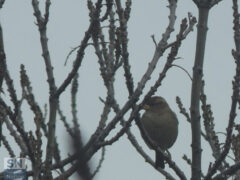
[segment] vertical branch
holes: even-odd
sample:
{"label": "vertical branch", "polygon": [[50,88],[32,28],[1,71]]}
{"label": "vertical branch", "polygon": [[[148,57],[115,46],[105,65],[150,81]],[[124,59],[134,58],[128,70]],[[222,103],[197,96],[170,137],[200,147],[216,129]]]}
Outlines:
{"label": "vertical branch", "polygon": [[[207,104],[207,97],[205,94],[204,89],[205,83],[203,79],[202,83],[200,99],[202,106],[201,105],[203,114],[202,112],[203,121],[205,129],[206,135],[206,139],[210,146],[212,150],[212,154],[215,159],[216,159],[220,156],[221,150],[219,140],[217,135],[214,129],[215,127],[214,119],[212,110],[211,109],[211,105],[209,104]],[[221,171],[225,168],[222,166],[220,166],[220,169]]]}
{"label": "vertical branch", "polygon": [[50,0],[46,0],[45,7],[45,13],[44,18],[41,14],[41,12],[39,8],[39,1],[37,0],[32,0],[32,5],[34,10],[34,14],[37,20],[37,23],[40,35],[40,39],[42,48],[42,54],[45,64],[47,74],[50,93],[49,102],[50,106],[50,110],[48,126],[48,138],[47,142],[46,163],[46,179],[50,179],[51,175],[50,166],[52,163],[53,152],[55,144],[55,139],[56,119],[56,114],[58,103],[58,98],[52,98],[56,91],[56,88],[55,81],[53,73],[53,69],[52,65],[48,46],[47,29],[47,25],[49,17]]}
{"label": "vertical branch", "polygon": [[20,75],[21,81],[21,85],[24,96],[31,109],[34,114],[35,115],[34,120],[36,126],[36,130],[35,133],[36,137],[35,139],[33,135],[31,130],[29,134],[30,136],[30,140],[31,144],[34,154],[34,160],[32,163],[32,165],[34,173],[34,179],[39,177],[40,175],[40,169],[42,162],[42,149],[41,151],[42,145],[42,134],[40,130],[43,118],[42,112],[40,108],[35,100],[34,93],[33,95],[31,84],[28,76],[23,65],[21,65]]}
{"label": "vertical branch", "polygon": [[129,92],[129,96],[131,96],[133,94],[134,88],[133,78],[132,76],[131,69],[129,61],[128,45],[128,41],[127,24],[127,20],[124,15],[124,11],[122,7],[121,2],[120,0],[116,0],[117,11],[120,22],[120,38],[119,38],[121,43],[122,49],[123,66],[124,70],[124,74],[127,87]]}
{"label": "vertical branch", "polygon": [[191,117],[192,139],[192,180],[200,180],[201,174],[201,151],[202,153],[201,144],[201,133],[200,116],[199,105],[201,88],[201,84],[203,73],[203,68],[204,54],[206,41],[207,29],[207,25],[209,9],[205,8],[199,7],[199,19],[197,31],[197,41],[196,48],[195,61],[193,69],[193,79],[192,83],[191,102],[191,108],[190,106],[191,113]]}
{"label": "vertical branch", "polygon": [[49,0],[46,1],[46,10],[45,19],[41,14],[41,12],[39,8],[39,4],[38,0],[32,0],[32,4],[34,11],[34,16],[36,17],[38,29],[39,29],[41,45],[42,47],[42,54],[45,64],[48,80],[50,91],[50,95],[54,95],[53,94],[56,89],[55,81],[53,73],[53,67],[51,61],[48,45],[47,30],[47,26],[49,14],[49,10],[50,2]]}
{"label": "vertical branch", "polygon": [[235,74],[234,79],[232,83],[233,87],[232,102],[229,117],[227,131],[226,139],[224,144],[223,151],[222,151],[220,156],[219,157],[212,166],[213,167],[209,170],[205,180],[210,180],[212,176],[216,172],[218,168],[226,157],[230,149],[232,141],[232,135],[235,117],[236,117],[236,111],[237,105],[239,98],[240,78],[240,29],[239,14],[238,9],[238,5],[237,0],[233,0],[233,10],[234,22],[233,20],[234,25],[233,28],[234,32],[235,50],[232,50],[232,54],[235,60],[236,66]]}
{"label": "vertical branch", "polygon": [[200,111],[200,97],[202,82],[203,70],[203,66],[205,50],[206,40],[208,27],[207,26],[209,10],[220,1],[218,0],[211,1],[201,0],[193,0],[196,5],[197,5],[199,13],[198,25],[197,30],[197,42],[196,47],[195,60],[193,70],[193,77],[191,95],[191,104],[190,108],[191,114],[191,118],[192,140],[192,175],[191,179],[194,180],[200,180],[201,176],[201,156],[202,152],[201,145],[201,134]]}
{"label": "vertical branch", "polygon": [[[17,97],[16,91],[14,87],[13,81],[11,78],[9,73],[7,69],[6,58],[4,48],[3,38],[3,34],[1,24],[0,27],[0,91],[1,91],[3,80],[4,79],[5,79],[11,99],[11,101],[14,105],[14,113],[8,113],[8,115],[15,127],[22,137],[27,148],[27,152],[31,160],[34,161],[34,155],[32,151],[32,149],[29,143],[29,139],[26,132],[24,130],[20,120],[18,119],[20,112],[20,104]],[[0,120],[0,138],[1,140],[2,130],[2,124],[4,120],[3,115]]]}
{"label": "vertical branch", "polygon": [[76,99],[76,95],[78,91],[78,77],[79,77],[78,73],[77,73],[73,80],[72,84],[71,95],[71,105],[73,120],[72,119],[74,127],[74,129],[73,127],[75,133],[79,133],[80,136],[80,131],[77,115],[77,108]]}
{"label": "vertical branch", "polygon": [[9,94],[10,94],[11,100],[14,105],[15,109],[14,110],[14,117],[15,119],[18,114],[19,107],[19,103],[18,101],[16,92],[13,84],[13,80],[11,78],[9,73],[7,69],[6,58],[5,52],[4,49],[3,34],[2,30],[2,26],[0,24],[0,94],[2,91],[2,85],[4,78],[7,85]]}
{"label": "vertical branch", "polygon": [[2,86],[4,78],[6,66],[6,58],[4,49],[3,36],[2,27],[0,23],[0,93],[4,91],[2,91]]}
{"label": "vertical branch", "polygon": [[[3,38],[3,34],[1,24],[0,25],[0,95],[3,91],[2,90],[2,86],[5,74],[6,66],[6,60],[4,48]],[[1,147],[2,131],[3,118],[0,118],[0,145]]]}

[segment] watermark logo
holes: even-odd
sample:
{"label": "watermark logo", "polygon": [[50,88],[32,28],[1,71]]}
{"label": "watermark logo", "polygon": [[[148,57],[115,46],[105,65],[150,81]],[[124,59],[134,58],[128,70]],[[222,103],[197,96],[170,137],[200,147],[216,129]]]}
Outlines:
{"label": "watermark logo", "polygon": [[26,180],[26,165],[25,158],[4,158],[4,180]]}

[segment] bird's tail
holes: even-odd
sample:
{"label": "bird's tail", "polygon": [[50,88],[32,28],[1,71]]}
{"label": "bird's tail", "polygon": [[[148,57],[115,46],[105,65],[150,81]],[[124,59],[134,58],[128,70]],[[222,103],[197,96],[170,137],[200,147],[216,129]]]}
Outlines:
{"label": "bird's tail", "polygon": [[158,151],[156,151],[156,157],[155,164],[155,168],[158,168],[159,167],[163,169],[165,168],[164,159],[164,157],[162,153]]}

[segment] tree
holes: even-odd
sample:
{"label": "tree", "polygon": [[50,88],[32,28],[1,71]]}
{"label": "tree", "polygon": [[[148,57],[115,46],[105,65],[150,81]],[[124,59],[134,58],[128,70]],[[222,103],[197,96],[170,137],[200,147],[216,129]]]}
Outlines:
{"label": "tree", "polygon": [[[89,13],[89,24],[79,46],[70,51],[65,63],[70,64],[70,56],[76,52],[72,67],[64,79],[57,83],[53,62],[49,45],[47,33],[50,14],[51,0],[46,0],[42,11],[37,0],[32,0],[32,5],[40,37],[41,49],[46,71],[49,94],[44,95],[49,98],[44,110],[44,112],[37,101],[32,89],[30,78],[23,63],[20,68],[20,87],[16,88],[16,81],[12,78],[7,66],[8,59],[4,47],[4,23],[1,28],[0,49],[0,83],[1,91],[0,104],[1,134],[2,148],[6,148],[12,158],[17,154],[16,148],[9,141],[10,136],[5,136],[8,131],[20,150],[20,156],[30,158],[32,170],[27,172],[27,175],[37,179],[66,179],[76,172],[84,179],[92,179],[96,173],[91,172],[88,162],[101,149],[103,155],[95,172],[99,171],[105,155],[105,148],[114,144],[126,134],[133,147],[150,165],[154,167],[154,162],[140,146],[130,128],[134,120],[143,139],[149,141],[139,121],[141,109],[147,99],[155,94],[172,68],[177,66],[190,76],[192,85],[190,114],[184,107],[179,97],[175,98],[179,109],[191,125],[192,139],[192,158],[183,157],[191,165],[192,179],[226,179],[233,176],[239,180],[237,172],[240,167],[239,159],[239,126],[235,120],[239,99],[239,81],[240,75],[239,64],[240,60],[239,49],[239,16],[237,0],[233,0],[234,24],[234,34],[235,48],[232,52],[236,65],[236,69],[233,82],[232,100],[225,140],[221,145],[216,129],[211,107],[207,102],[207,97],[204,92],[203,65],[207,35],[207,25],[209,12],[220,0],[207,1],[203,0],[193,0],[199,12],[198,20],[189,13],[187,18],[182,19],[179,28],[176,24],[176,16],[177,0],[168,0],[169,16],[169,21],[165,31],[158,42],[153,34],[152,40],[155,47],[154,54],[139,81],[134,78],[131,68],[129,47],[128,24],[131,17],[132,2],[128,0],[124,2],[119,0],[112,1],[108,0],[86,1]],[[79,88],[79,71],[81,71],[83,60],[90,56],[86,49],[93,46],[99,65],[99,76],[104,84],[105,98],[99,98],[103,105],[102,114],[98,121],[98,125],[85,144],[80,119],[77,114],[77,100]],[[179,50],[187,37],[194,27],[198,21],[195,60],[193,68],[193,76],[189,75],[188,70],[176,64],[178,57]],[[73,141],[72,146],[73,152],[69,156],[61,157],[61,149],[56,134],[58,130],[56,127],[61,119],[66,131]],[[209,164],[208,172],[202,172],[201,141],[206,141],[210,145],[215,162]],[[180,179],[187,179],[184,168],[179,166],[166,154],[164,157],[168,165]],[[65,116],[61,107],[65,102],[60,99],[71,85],[70,101],[71,105],[72,117]],[[124,99],[123,105],[120,105],[121,100],[116,98],[116,79],[123,76],[125,83],[121,85],[128,94],[128,98]],[[26,130],[27,122],[24,113],[26,107],[25,102],[28,106],[28,110],[32,110],[35,128],[30,130]],[[144,90],[154,72],[159,73],[158,77],[148,90]],[[176,179],[173,175],[166,170],[160,169],[154,169],[169,179]],[[164,58],[167,53],[166,61],[160,73],[156,68],[160,58]],[[226,156],[233,153],[235,162],[231,164]],[[176,38],[172,34],[176,28],[177,33]],[[16,94],[17,89],[21,89],[21,95]],[[61,172],[57,174],[53,173],[56,169]],[[3,131],[3,127],[7,127],[7,132]],[[202,123],[205,130],[201,130]],[[161,151],[153,145],[155,150]],[[3,0],[0,5],[5,5]],[[121,125],[120,129],[115,127]],[[113,135],[109,134],[118,131]]]}

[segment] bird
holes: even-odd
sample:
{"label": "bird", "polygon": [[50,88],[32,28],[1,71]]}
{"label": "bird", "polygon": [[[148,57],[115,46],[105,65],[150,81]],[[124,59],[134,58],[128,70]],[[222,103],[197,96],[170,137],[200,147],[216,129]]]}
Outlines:
{"label": "bird", "polygon": [[[170,108],[168,104],[164,98],[159,96],[153,96],[146,100],[146,102],[142,108],[146,110],[145,111],[140,120],[141,123],[143,127],[143,129],[145,133],[149,139],[154,145],[154,146],[158,147],[163,151],[165,151],[172,147],[176,140],[178,135],[178,120],[175,114]],[[160,168],[164,169],[165,167],[163,154],[159,151],[156,151],[155,169],[160,167]],[[147,145],[152,149],[154,149],[149,143],[145,140]]]}

